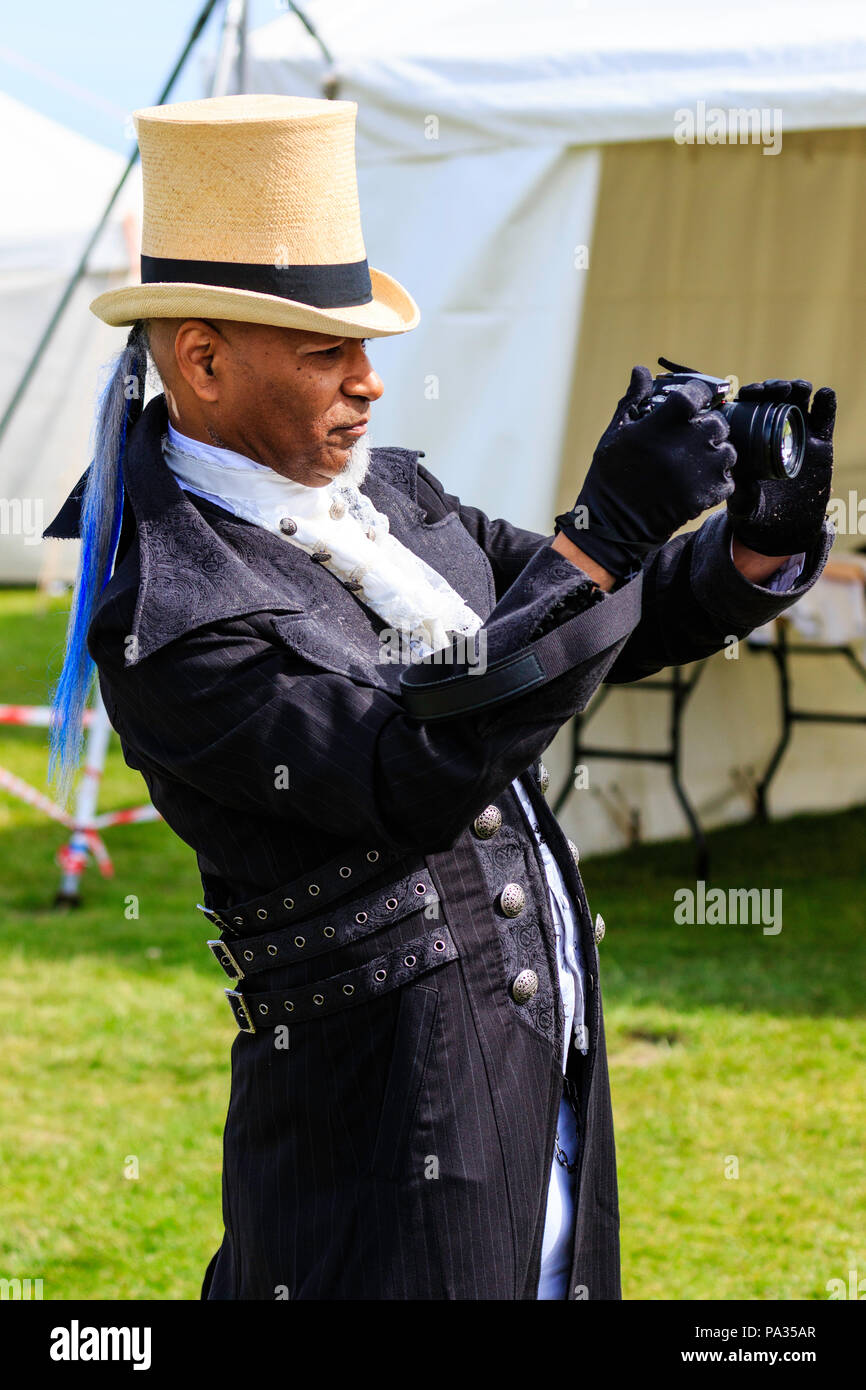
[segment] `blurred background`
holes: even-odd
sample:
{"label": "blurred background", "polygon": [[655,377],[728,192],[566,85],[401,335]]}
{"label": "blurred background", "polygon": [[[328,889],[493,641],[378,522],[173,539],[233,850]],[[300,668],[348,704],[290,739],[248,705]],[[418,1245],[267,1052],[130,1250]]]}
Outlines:
{"label": "blurred background", "polygon": [[[151,0],[145,19],[102,0],[72,8],[53,3],[7,16],[0,56],[0,643],[0,822],[7,1006],[0,1276],[45,1277],[45,1297],[196,1298],[205,1263],[219,1241],[219,1150],[232,1030],[195,908],[200,892],[192,856],[161,823],[148,823],[145,788],[104,728],[74,815],[62,820],[45,787],[45,705],[59,666],[77,545],[37,539],[85,465],[101,368],[124,340],[87,311],[97,292],[137,279],[142,199],[130,112],[165,95],[169,101],[245,90],[356,100],[358,176],[368,260],[405,283],[422,308],[419,328],[369,347],[386,390],[373,415],[369,442],[424,449],[426,466],[465,502],[546,534],[575,499],[593,451],[636,362],[655,367],[659,355],[723,377],[803,377],[838,390],[833,564],[806,602],[735,650],[641,686],[612,690],[547,750],[551,801],[583,855],[590,902],[609,924],[602,958],[620,1162],[626,1298],[824,1298],[828,1280],[866,1274],[862,1179],[863,855],[866,824],[866,502],[866,399],[861,389],[866,195],[866,13],[861,3],[657,6],[630,0],[438,0],[316,0],[295,4]],[[671,906],[675,888],[705,877],[724,886],[781,888],[785,929],[773,938],[756,926],[675,926]],[[731,137],[732,111],[749,115],[749,136]]]}

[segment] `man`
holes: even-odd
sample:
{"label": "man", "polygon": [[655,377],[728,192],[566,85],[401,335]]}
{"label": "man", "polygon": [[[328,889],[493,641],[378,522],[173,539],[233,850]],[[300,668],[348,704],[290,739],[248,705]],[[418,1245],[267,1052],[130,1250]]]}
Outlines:
{"label": "man", "polygon": [[[726,423],[701,383],[684,386],[647,416],[650,372],[637,368],[592,461],[576,507],[548,537],[493,519],[448,494],[414,449],[364,447],[363,428],[384,387],[365,353],[366,339],[414,327],[418,308],[396,281],[366,267],[352,175],[354,104],[258,96],[188,103],[136,113],[145,180],[143,284],[103,294],[93,307],[109,323],[134,325],[104,399],[94,464],[46,534],[82,534],[84,557],[58,704],[72,742],[58,748],[69,770],[84,695],[83,632],[128,763],[141,770],[157,809],[195,852],[236,1023],[223,1175],[224,1239],[207,1272],[202,1295],[214,1299],[618,1299],[620,1295],[616,1171],[596,949],[604,926],[591,920],[572,845],[547,807],[541,753],[602,680],[627,681],[706,655],[779,613],[814,583],[827,557],[833,397],[801,383],[762,383],[752,394],[800,402],[807,411],[807,461],[794,483],[734,488]],[[125,384],[142,382],[148,347],[165,388],[143,411]],[[726,499],[697,532],[668,539],[684,522]]]}

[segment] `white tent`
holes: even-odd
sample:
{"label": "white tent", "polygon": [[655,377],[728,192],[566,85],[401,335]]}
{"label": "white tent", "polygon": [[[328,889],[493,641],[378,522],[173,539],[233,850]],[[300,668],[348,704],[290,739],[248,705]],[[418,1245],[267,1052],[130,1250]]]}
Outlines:
{"label": "white tent", "polygon": [[[88,463],[88,445],[101,367],[117,349],[119,336],[88,312],[89,301],[103,289],[130,278],[130,266],[137,261],[140,232],[140,178],[134,170],[93,253],[88,274],[81,281],[0,447],[0,583],[34,583],[47,564],[53,577],[72,579],[78,557],[75,543],[38,545],[41,530]],[[3,191],[0,219],[0,409],[4,408],[124,167],[125,159],[0,93],[0,181]]]}
{"label": "white tent", "polygon": [[[863,479],[866,402],[860,390],[861,326],[866,284],[861,247],[866,199],[866,7],[860,3],[702,3],[662,10],[639,0],[534,0],[442,0],[434,7],[397,1],[312,0],[303,9],[333,58],[331,63],[294,15],[285,15],[249,36],[248,90],[321,96],[326,80],[336,81],[337,96],[358,101],[359,184],[369,262],[397,276],[420,301],[422,323],[408,336],[376,341],[370,351],[387,389],[374,411],[371,442],[423,448],[427,465],[467,502],[549,534],[555,513],[573,502],[590,455],[636,360],[652,365],[659,354],[742,379],[802,374],[838,386],[837,492]],[[769,659],[743,652],[738,662],[712,659],[685,725],[686,783],[707,823],[747,814],[743,785],[767,760],[779,728]],[[800,731],[773,792],[776,810],[843,804],[866,796],[866,728]],[[597,794],[618,782],[650,835],[679,833],[683,820],[661,770],[591,764],[592,811],[578,790],[562,817],[587,848],[621,844],[622,832]],[[644,748],[665,737],[667,698],[629,689],[611,696],[592,737]],[[825,657],[798,674],[800,704],[863,709],[863,686]],[[720,110],[734,132],[753,107],[758,121],[724,144],[678,142],[684,114],[698,124]],[[564,731],[546,757],[557,787],[569,774],[569,745]],[[863,542],[855,535],[839,537],[839,548]]]}

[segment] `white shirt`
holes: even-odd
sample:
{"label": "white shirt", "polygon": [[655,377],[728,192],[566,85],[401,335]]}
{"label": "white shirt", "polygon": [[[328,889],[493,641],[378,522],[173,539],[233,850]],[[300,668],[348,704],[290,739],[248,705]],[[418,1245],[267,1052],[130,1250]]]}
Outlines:
{"label": "white shirt", "polygon": [[[533,806],[519,779],[512,783],[537,842],[545,870],[556,937],[556,953],[560,991],[564,1007],[563,1074],[567,1067],[569,1045],[586,1054],[584,973],[572,902],[555,859],[541,833]],[[537,1300],[562,1300],[566,1298],[571,1267],[574,1226],[574,1200],[575,1178],[554,1156],[550,1176]],[[571,1106],[563,1095],[560,1101],[557,1134],[559,1143],[571,1164],[578,1158],[578,1138],[575,1119]]]}

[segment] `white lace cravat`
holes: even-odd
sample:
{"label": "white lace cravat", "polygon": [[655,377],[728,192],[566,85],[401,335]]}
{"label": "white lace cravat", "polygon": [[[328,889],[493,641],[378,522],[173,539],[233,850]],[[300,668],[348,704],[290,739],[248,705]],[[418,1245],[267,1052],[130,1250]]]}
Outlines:
{"label": "white lace cravat", "polygon": [[437,571],[390,534],[388,520],[356,486],[338,478],[323,487],[311,487],[286,478],[267,467],[236,452],[192,440],[169,425],[161,443],[165,460],[182,487],[208,497],[242,517],[264,527],[312,555],[318,552],[325,567],[349,583],[362,599],[421,656],[451,645],[452,635],[471,636],[483,623]]}

